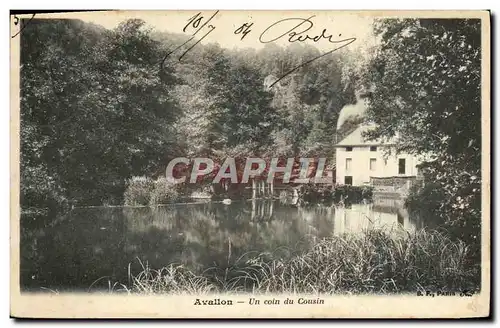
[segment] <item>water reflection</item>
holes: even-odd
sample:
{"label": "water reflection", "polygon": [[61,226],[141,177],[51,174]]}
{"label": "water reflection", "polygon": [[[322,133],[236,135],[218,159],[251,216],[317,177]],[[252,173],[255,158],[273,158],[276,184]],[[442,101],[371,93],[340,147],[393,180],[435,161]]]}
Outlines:
{"label": "water reflection", "polygon": [[334,234],[337,235],[345,233],[359,233],[366,230],[379,229],[383,229],[397,234],[403,227],[405,231],[413,232],[416,228],[416,222],[411,220],[408,211],[401,207],[389,207],[372,204],[354,204],[348,207],[341,207],[336,209],[335,214],[335,221]]}
{"label": "water reflection", "polygon": [[43,287],[61,291],[66,290],[86,289],[97,279],[103,277],[94,287],[107,288],[107,280],[126,282],[129,262],[133,273],[140,271],[139,259],[155,269],[173,263],[181,264],[195,271],[201,272],[211,267],[226,268],[253,255],[264,252],[271,252],[276,257],[286,257],[309,248],[316,240],[333,235],[348,233],[358,233],[365,229],[381,228],[413,230],[418,228],[407,212],[398,204],[355,204],[348,207],[321,206],[317,205],[304,208],[285,205],[277,201],[265,200],[250,200],[224,205],[220,203],[182,204],[151,208],[95,208],[73,210],[56,225],[37,230],[23,228],[21,235],[21,284],[24,290],[39,290]]}

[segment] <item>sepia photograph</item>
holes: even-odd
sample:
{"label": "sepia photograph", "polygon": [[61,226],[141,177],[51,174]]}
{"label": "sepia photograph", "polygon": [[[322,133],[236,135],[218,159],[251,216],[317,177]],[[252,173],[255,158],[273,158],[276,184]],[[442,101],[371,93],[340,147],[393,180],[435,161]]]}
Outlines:
{"label": "sepia photograph", "polygon": [[[135,317],[139,318],[204,317],[477,317],[490,315],[490,17],[487,11],[372,12],[240,11],[207,10],[201,11],[107,11],[11,15],[11,315],[17,317]],[[64,307],[71,301],[84,307]]]}

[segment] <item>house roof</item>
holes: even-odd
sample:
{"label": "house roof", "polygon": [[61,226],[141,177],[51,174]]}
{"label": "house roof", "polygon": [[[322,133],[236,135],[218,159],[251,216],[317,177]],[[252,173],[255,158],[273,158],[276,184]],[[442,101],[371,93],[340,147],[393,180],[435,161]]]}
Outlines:
{"label": "house roof", "polygon": [[363,133],[364,133],[375,127],[371,125],[361,125],[348,135],[336,145],[337,147],[346,146],[358,146],[385,145],[389,145],[394,144],[394,140],[391,140],[384,142],[380,140],[368,140],[363,137]]}

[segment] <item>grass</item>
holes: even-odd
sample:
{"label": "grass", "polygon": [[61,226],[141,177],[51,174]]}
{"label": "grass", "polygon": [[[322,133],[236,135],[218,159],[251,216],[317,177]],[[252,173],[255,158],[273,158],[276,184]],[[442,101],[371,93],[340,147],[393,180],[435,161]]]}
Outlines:
{"label": "grass", "polygon": [[130,293],[153,294],[175,293],[202,294],[213,292],[296,293],[349,294],[385,294],[423,291],[428,290],[436,291],[441,290],[448,291],[479,290],[480,282],[480,264],[471,265],[469,247],[461,241],[453,241],[440,232],[421,230],[412,234],[404,233],[396,238],[387,231],[381,230],[371,230],[359,235],[348,235],[331,237],[320,241],[308,251],[288,259],[274,259],[267,253],[256,255],[234,264],[226,269],[211,268],[200,274],[194,273],[180,265],[170,265],[159,270],[152,270],[147,264],[142,266],[143,271],[134,276],[129,273],[129,283],[126,289]]}
{"label": "grass", "polygon": [[186,269],[181,265],[171,265],[157,270],[151,269],[147,264],[143,266],[143,270],[136,276],[128,275],[133,287],[130,291],[145,294],[169,293],[174,294],[205,294],[214,291],[214,287],[205,277],[199,276]]}
{"label": "grass", "polygon": [[423,230],[411,235],[393,239],[385,231],[377,230],[364,233],[359,236],[347,236],[330,238],[319,242],[308,252],[284,263],[274,262],[263,267],[263,274],[258,285],[258,290],[267,292],[310,293],[389,293],[412,292],[430,290],[444,290],[448,291],[475,288],[474,283],[479,275],[478,269],[467,265],[468,247],[462,242],[453,242],[439,232],[428,232]]}

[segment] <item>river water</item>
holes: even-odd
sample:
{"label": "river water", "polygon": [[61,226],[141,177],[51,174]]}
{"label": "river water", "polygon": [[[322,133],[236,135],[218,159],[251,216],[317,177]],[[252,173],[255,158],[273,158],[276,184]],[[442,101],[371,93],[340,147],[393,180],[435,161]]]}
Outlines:
{"label": "river water", "polygon": [[229,267],[243,258],[265,252],[271,253],[276,257],[292,256],[306,250],[321,238],[348,233],[359,233],[367,229],[383,228],[396,233],[402,229],[412,231],[420,227],[418,221],[414,220],[400,204],[391,200],[372,203],[355,204],[343,207],[317,205],[306,207],[297,207],[270,200],[248,200],[233,202],[229,205],[211,202],[139,208],[107,207],[76,209],[52,223],[36,228],[21,227],[21,290],[26,291],[80,291],[108,289],[111,282],[127,282],[129,266],[132,274],[140,272],[142,264],[148,263],[151,268],[160,268],[172,263],[181,264],[197,273],[212,267]]}

